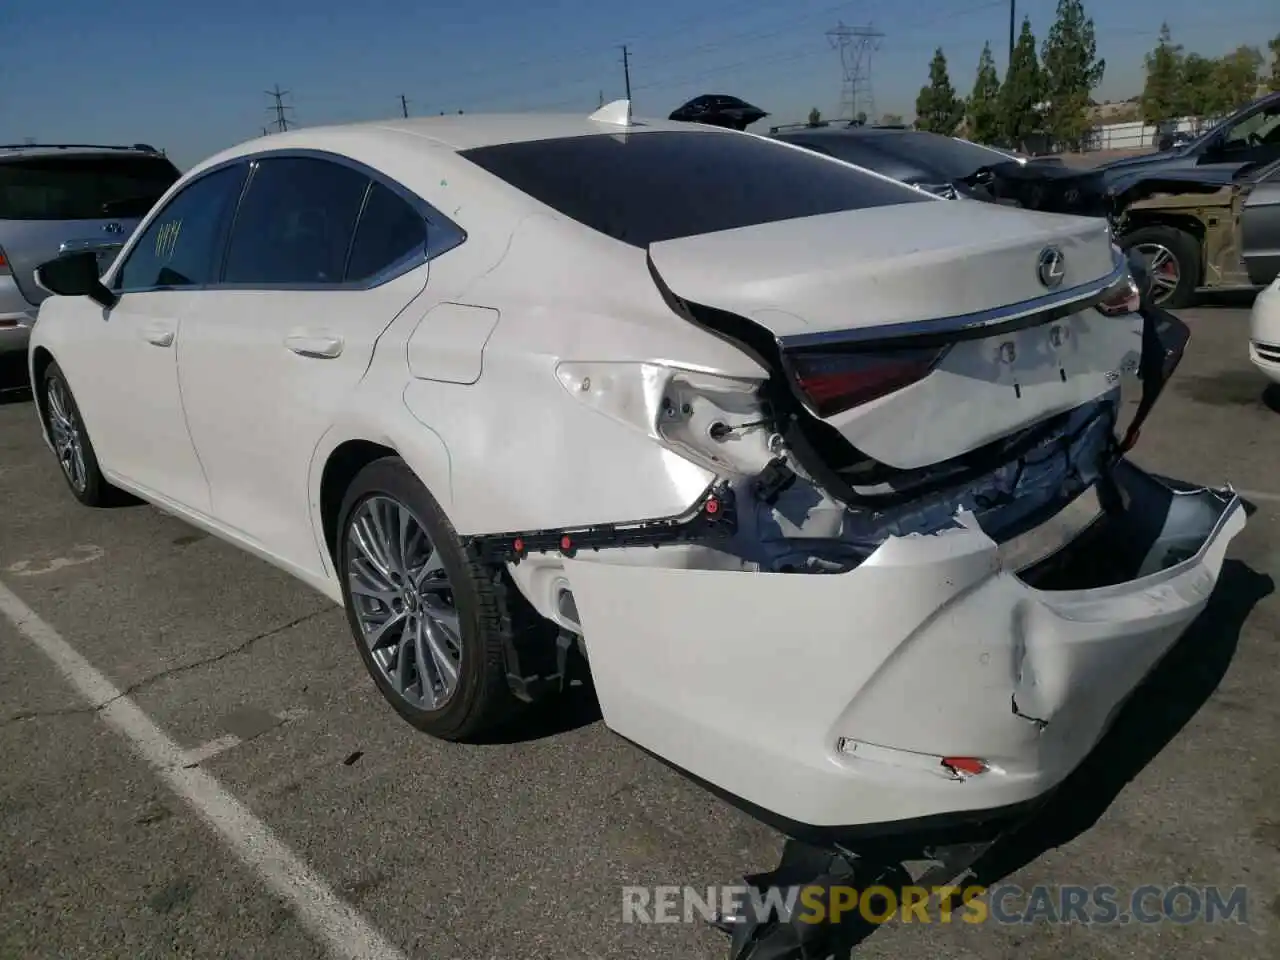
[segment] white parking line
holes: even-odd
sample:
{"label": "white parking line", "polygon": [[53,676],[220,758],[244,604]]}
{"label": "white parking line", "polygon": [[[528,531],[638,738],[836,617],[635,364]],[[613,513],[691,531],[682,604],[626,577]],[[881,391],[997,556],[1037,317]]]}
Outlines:
{"label": "white parking line", "polygon": [[0,613],[57,667],[69,684],[96,710],[104,722],[128,740],[134,751],[152,766],[163,781],[216,832],[223,843],[273,892],[290,905],[304,926],[325,945],[336,959],[354,960],[405,960],[404,954],[386,940],[372,925],[342,899],[260,820],[214,778],[199,767],[187,767],[188,755],[127,697],[4,584],[0,582]]}

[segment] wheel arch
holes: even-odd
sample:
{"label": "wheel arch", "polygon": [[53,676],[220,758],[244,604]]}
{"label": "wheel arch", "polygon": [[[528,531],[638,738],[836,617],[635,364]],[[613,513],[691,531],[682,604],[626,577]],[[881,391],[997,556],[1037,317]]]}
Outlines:
{"label": "wheel arch", "polygon": [[336,577],[336,555],[339,513],[344,495],[359,472],[370,463],[386,457],[396,457],[403,461],[437,500],[445,511],[449,511],[453,502],[449,452],[441,438],[431,429],[415,420],[392,433],[367,429],[332,429],[318,445],[311,472],[310,497],[315,531],[324,562]]}
{"label": "wheel arch", "polygon": [[30,375],[33,398],[35,403],[42,430],[46,430],[45,423],[45,418],[47,414],[44,392],[41,388],[43,378],[50,365],[54,363],[54,358],[51,352],[44,346],[36,346],[32,351],[30,359]]}

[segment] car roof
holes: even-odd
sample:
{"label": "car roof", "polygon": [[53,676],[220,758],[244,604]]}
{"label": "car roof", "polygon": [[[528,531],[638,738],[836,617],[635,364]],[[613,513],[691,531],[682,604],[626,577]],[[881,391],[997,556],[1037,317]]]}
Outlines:
{"label": "car roof", "polygon": [[88,144],[0,144],[0,163],[7,159],[24,158],[35,156],[98,156],[107,155],[116,156],[125,155],[164,156],[159,150],[147,144],[123,145]]}
{"label": "car roof", "polygon": [[436,147],[457,151],[528,141],[597,135],[630,135],[664,131],[675,131],[722,135],[734,132],[710,126],[655,118],[633,118],[626,127],[591,119],[587,114],[529,114],[498,114],[452,115],[371,121],[297,129],[244,142],[217,155],[224,160],[269,149],[310,149],[344,151],[356,145],[375,149],[380,144],[404,145],[406,138],[418,138]]}

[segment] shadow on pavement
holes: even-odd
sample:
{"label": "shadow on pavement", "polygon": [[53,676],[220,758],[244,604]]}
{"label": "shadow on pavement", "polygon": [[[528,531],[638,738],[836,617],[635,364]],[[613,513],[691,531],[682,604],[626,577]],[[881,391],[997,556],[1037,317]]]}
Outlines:
{"label": "shadow on pavement", "polygon": [[26,365],[27,357],[25,350],[11,353],[0,354],[0,405],[30,401],[32,397]]}
{"label": "shadow on pavement", "polygon": [[514,720],[478,742],[488,745],[509,745],[529,742],[552,737],[591,725],[602,719],[601,709],[588,671],[580,658],[571,658],[570,685],[568,689],[520,712]]}

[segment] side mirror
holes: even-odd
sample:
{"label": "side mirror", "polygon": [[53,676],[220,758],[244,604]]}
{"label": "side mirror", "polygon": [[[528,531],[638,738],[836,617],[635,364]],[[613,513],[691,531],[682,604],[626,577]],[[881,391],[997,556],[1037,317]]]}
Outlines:
{"label": "side mirror", "polygon": [[97,255],[90,250],[65,255],[40,265],[36,271],[36,279],[39,285],[50,293],[60,296],[86,296],[108,309],[113,307],[120,299],[101,282]]}

